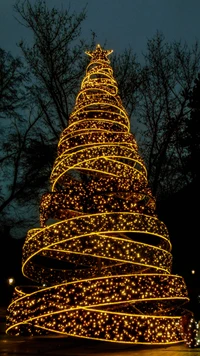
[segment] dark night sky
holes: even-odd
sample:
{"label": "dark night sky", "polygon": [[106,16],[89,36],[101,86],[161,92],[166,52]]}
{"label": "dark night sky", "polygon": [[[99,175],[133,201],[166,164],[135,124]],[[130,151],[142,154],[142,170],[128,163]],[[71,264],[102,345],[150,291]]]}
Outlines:
{"label": "dark night sky", "polygon": [[[96,33],[98,43],[103,44],[107,39],[107,46],[118,53],[130,46],[138,56],[145,49],[147,38],[151,38],[158,30],[164,33],[167,41],[180,40],[185,41],[189,44],[194,43],[195,39],[200,39],[200,23],[199,19],[200,9],[200,0],[87,0],[71,0],[71,9],[80,12],[87,3],[87,18],[82,27],[83,33],[83,37],[87,38],[90,34],[90,29]],[[30,40],[29,32],[17,23],[13,16],[14,14],[12,7],[16,0],[0,0],[0,45],[4,50],[9,50],[14,54],[19,53],[16,43],[22,38]],[[46,0],[47,6],[68,7],[69,1],[67,0]],[[32,4],[36,0],[30,0]]]}

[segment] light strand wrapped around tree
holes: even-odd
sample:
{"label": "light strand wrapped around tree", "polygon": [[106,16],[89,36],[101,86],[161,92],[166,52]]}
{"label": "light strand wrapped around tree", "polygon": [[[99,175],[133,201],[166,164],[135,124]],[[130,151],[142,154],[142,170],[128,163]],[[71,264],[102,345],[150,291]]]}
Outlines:
{"label": "light strand wrapped around tree", "polygon": [[[105,51],[98,44],[95,50],[87,53],[91,58],[67,128],[63,132],[59,140],[57,157],[51,174],[52,192],[44,195],[41,200],[40,210],[41,218],[41,228],[29,230],[24,244],[22,271],[25,276],[41,285],[37,287],[16,288],[13,300],[8,309],[7,332],[11,334],[33,334],[47,332],[59,333],[77,337],[88,338],[121,343],[143,343],[166,344],[178,342],[182,339],[180,328],[181,305],[188,300],[186,287],[182,277],[170,274],[172,265],[171,244],[166,226],[158,218],[155,213],[155,201],[148,186],[146,168],[138,152],[137,144],[134,137],[130,132],[130,124],[129,119],[118,94],[118,89],[108,57],[112,51]],[[50,224],[49,219],[58,220]]]}

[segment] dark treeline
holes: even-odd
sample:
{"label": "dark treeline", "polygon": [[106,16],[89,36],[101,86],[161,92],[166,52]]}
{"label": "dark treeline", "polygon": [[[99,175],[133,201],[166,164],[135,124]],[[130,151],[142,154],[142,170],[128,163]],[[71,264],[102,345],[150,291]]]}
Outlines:
{"label": "dark treeline", "polygon": [[[45,1],[36,1],[33,6],[30,1],[19,1],[14,6],[15,16],[25,29],[32,32],[32,40],[30,44],[19,40],[21,55],[19,59],[0,48],[0,83],[1,163],[0,220],[2,236],[9,233],[14,237],[23,237],[27,228],[33,226],[38,220],[39,203],[41,194],[49,189],[49,177],[56,154],[56,148],[60,134],[66,126],[89,59],[84,52],[96,47],[95,34],[91,33],[91,39],[84,40],[81,35],[81,24],[86,21],[87,11],[86,7],[79,13],[72,13],[70,9],[62,10],[47,7]],[[199,174],[198,162],[200,135],[199,113],[200,107],[200,48],[197,42],[192,46],[179,42],[167,43],[162,33],[157,32],[153,38],[148,40],[141,64],[130,47],[122,53],[115,53],[110,57],[122,101],[130,116],[132,131],[135,132],[141,154],[146,164],[150,186],[160,205],[164,201],[183,189],[198,182]]]}

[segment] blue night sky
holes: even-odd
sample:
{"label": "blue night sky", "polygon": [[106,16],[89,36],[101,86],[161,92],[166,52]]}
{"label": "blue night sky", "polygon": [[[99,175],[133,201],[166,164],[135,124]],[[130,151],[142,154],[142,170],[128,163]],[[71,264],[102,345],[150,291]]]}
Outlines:
{"label": "blue night sky", "polygon": [[[107,48],[112,48],[116,54],[122,52],[126,47],[131,47],[139,57],[141,52],[145,50],[147,40],[153,37],[157,30],[161,31],[164,35],[167,41],[180,40],[185,41],[189,44],[193,44],[196,39],[200,40],[200,23],[199,19],[200,9],[200,0],[87,0],[71,0],[71,9],[80,12],[87,3],[87,18],[82,27],[82,34],[84,39],[90,36],[90,30],[93,30],[97,36],[97,43],[104,44],[107,40]],[[3,49],[11,51],[13,55],[20,54],[16,44],[22,37],[28,42],[30,39],[30,32],[17,23],[14,17],[14,13],[12,7],[16,0],[0,0],[0,45]],[[69,0],[46,0],[47,5],[59,8],[63,6],[64,8],[68,6]],[[35,0],[29,0],[33,4]]]}

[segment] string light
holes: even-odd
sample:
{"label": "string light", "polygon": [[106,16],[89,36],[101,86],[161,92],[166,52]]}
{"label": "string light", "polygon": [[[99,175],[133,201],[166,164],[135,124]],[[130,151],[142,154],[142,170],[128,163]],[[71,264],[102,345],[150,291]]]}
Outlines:
{"label": "string light", "polygon": [[[57,155],[50,178],[52,186],[51,192],[43,195],[40,205],[40,216],[41,228],[29,230],[23,248],[22,272],[24,276],[42,286],[15,287],[13,299],[8,309],[7,326],[7,333],[14,335],[23,335],[42,334],[50,332],[85,338],[121,343],[167,344],[180,342],[183,338],[180,326],[181,306],[189,300],[185,283],[182,277],[171,274],[172,265],[171,244],[167,228],[158,218],[155,213],[155,200],[148,185],[146,167],[138,152],[137,144],[134,137],[130,132],[130,121],[118,94],[118,89],[108,57],[112,50],[103,50],[98,44],[96,49],[87,53],[91,58],[66,129],[62,132],[58,145]],[[49,224],[50,218],[57,221]]]}

